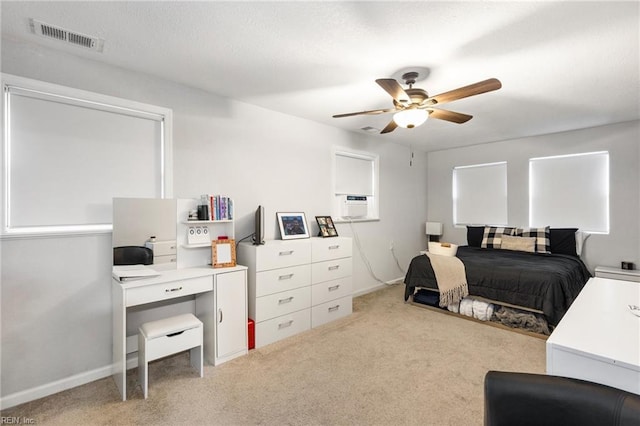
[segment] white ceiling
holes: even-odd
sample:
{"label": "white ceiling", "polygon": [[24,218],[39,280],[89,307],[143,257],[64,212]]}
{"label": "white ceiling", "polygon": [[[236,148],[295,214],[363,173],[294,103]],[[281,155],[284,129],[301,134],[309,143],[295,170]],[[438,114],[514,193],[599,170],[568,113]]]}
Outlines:
{"label": "white ceiling", "polygon": [[[405,70],[427,69],[417,86],[433,95],[493,77],[500,79],[503,85],[500,90],[445,104],[443,108],[475,116],[463,125],[432,119],[417,129],[399,129],[387,135],[371,135],[425,150],[436,150],[640,119],[640,3],[601,1],[470,2],[454,1],[380,2],[376,1],[264,2],[167,2],[22,2],[1,1],[2,36],[25,43],[35,43],[132,70],[153,75],[227,97],[356,132],[368,125],[382,130],[392,115],[332,119],[333,114],[392,107],[391,97],[374,82],[378,78],[399,78]],[[105,39],[104,51],[99,53],[35,36],[29,32],[28,18]]]}

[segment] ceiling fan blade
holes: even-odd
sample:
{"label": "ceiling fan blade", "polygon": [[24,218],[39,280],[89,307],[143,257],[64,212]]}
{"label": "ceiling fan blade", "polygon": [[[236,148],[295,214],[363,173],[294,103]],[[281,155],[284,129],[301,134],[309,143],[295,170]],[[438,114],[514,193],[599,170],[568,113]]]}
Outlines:
{"label": "ceiling fan blade", "polygon": [[424,103],[432,105],[435,104],[441,104],[476,95],[500,89],[502,85],[498,79],[492,78],[483,81],[459,88],[433,96],[427,99]]}
{"label": "ceiling fan blade", "polygon": [[382,114],[391,112],[395,112],[396,110],[395,108],[391,108],[389,109],[383,109],[364,111],[349,113],[333,115],[333,118],[338,118],[354,116],[359,115],[371,115]]}
{"label": "ceiling fan blade", "polygon": [[398,127],[395,121],[391,120],[387,125],[380,133],[381,134],[389,133],[393,131]]}
{"label": "ceiling fan blade", "polygon": [[376,83],[380,85],[385,91],[391,95],[393,99],[402,104],[410,104],[411,100],[409,96],[396,80],[392,79],[377,79]]}
{"label": "ceiling fan blade", "polygon": [[428,109],[430,118],[434,118],[448,121],[460,124],[464,123],[470,120],[473,116],[465,114],[446,110],[436,109]]}

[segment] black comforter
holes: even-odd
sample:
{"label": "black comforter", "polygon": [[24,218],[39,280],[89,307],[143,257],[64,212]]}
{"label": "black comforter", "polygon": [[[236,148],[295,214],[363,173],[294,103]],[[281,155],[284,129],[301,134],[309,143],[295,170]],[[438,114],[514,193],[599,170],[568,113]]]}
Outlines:
{"label": "black comforter", "polygon": [[[460,246],[456,256],[461,259],[465,267],[469,294],[490,299],[498,303],[502,302],[527,308],[541,310],[545,315],[549,324],[556,326],[591,275],[582,261],[577,257],[558,254],[546,254],[494,249],[487,249],[465,246]],[[428,257],[421,254],[412,260],[405,278],[405,301],[413,293],[416,287],[437,289],[436,279]]]}

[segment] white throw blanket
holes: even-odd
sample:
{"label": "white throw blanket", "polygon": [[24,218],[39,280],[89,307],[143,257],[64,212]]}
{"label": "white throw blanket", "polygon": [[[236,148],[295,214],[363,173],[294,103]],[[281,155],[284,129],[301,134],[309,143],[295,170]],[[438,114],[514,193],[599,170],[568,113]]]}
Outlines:
{"label": "white throw blanket", "polygon": [[440,295],[439,306],[446,307],[451,304],[458,302],[463,298],[469,294],[468,290],[464,265],[460,259],[454,256],[445,256],[426,253],[430,260],[436,279]]}

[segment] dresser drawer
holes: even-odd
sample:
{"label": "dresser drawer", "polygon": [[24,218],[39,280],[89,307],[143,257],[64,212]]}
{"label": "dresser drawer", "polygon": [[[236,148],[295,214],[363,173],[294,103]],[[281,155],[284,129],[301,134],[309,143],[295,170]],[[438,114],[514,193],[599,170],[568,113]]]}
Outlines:
{"label": "dresser drawer", "polygon": [[298,241],[282,241],[277,240],[269,242],[263,246],[257,247],[256,268],[257,272],[293,266],[310,263],[311,257],[311,245],[308,240]]}
{"label": "dresser drawer", "polygon": [[311,316],[309,308],[304,310],[281,316],[267,321],[260,322],[255,325],[255,340],[256,348],[258,348],[277,341],[310,329],[311,325]]}
{"label": "dresser drawer", "polygon": [[347,296],[340,299],[335,300],[319,305],[312,307],[311,312],[312,324],[313,328],[349,315],[352,313],[352,296]]}
{"label": "dresser drawer", "polygon": [[275,293],[293,289],[306,286],[310,286],[311,282],[311,265],[303,265],[266,271],[256,273],[256,280],[255,287],[256,297],[259,297]]}
{"label": "dresser drawer", "polygon": [[352,258],[342,258],[344,259],[339,259],[316,263],[312,264],[312,284],[328,281],[352,275]]}
{"label": "dresser drawer", "polygon": [[126,291],[126,299],[125,303],[127,307],[147,303],[180,297],[213,290],[213,276],[206,276],[171,282],[131,288]]}
{"label": "dresser drawer", "polygon": [[318,305],[336,299],[351,295],[352,293],[352,276],[341,278],[335,280],[327,281],[312,286],[312,306]]}
{"label": "dresser drawer", "polygon": [[336,238],[314,238],[311,240],[312,244],[312,262],[316,262],[347,257],[352,257],[352,240],[349,238],[344,238],[338,237]]}
{"label": "dresser drawer", "polygon": [[311,299],[311,289],[309,286],[256,298],[255,315],[254,321],[259,322],[304,309],[309,308]]}

